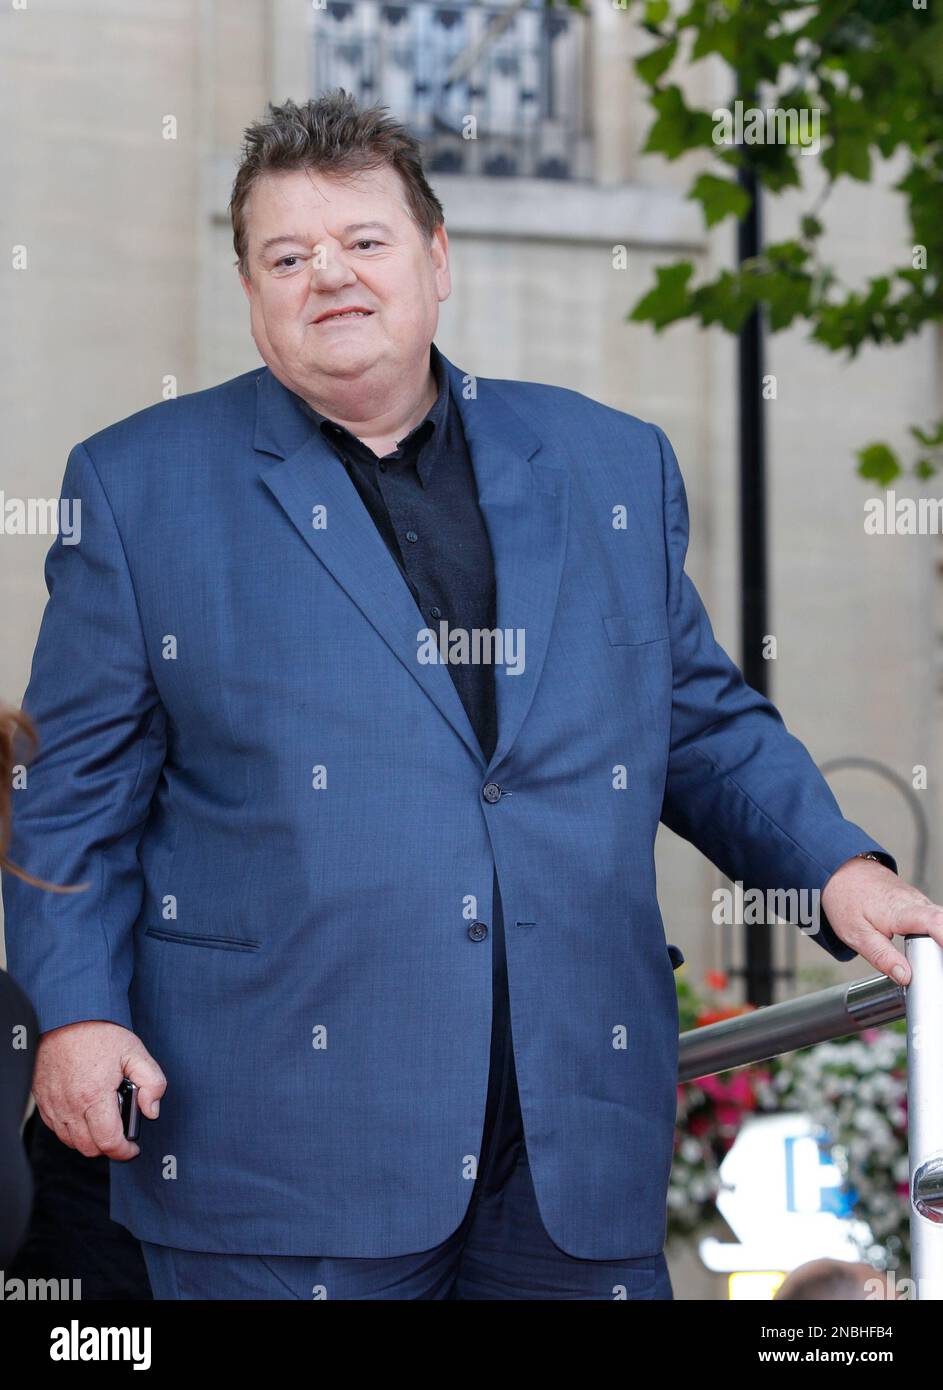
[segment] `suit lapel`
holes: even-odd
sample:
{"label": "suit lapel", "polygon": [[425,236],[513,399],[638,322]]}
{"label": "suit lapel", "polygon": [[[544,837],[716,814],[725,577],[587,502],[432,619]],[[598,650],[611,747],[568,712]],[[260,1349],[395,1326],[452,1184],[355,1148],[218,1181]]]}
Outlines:
{"label": "suit lapel", "polygon": [[[463,423],[495,562],[498,628],[524,632],[524,667],[519,675],[508,675],[506,665],[495,669],[498,741],[490,766],[495,768],[512,746],[531,703],[544,662],[557,599],[565,547],[568,480],[561,459],[536,465],[529,460],[539,450],[551,453],[488,381],[478,380],[476,398],[468,398],[464,375],[446,359],[445,364]],[[417,635],[426,623],[343,465],[287,388],[266,367],[257,377],[258,403],[254,444],[259,453],[274,456],[261,466],[260,476],[299,533],[456,731],[483,769],[486,761],[446,665],[419,663]]]}
{"label": "suit lapel", "polygon": [[498,629],[523,633],[525,665],[521,674],[510,674],[507,664],[495,666],[495,685],[499,738],[489,768],[496,768],[510,752],[533,700],[544,665],[558,597],[566,546],[569,482],[563,455],[540,439],[506,402],[490,380],[467,377],[446,359],[453,393],[459,408],[477,482],[481,509],[491,542],[496,577]]}

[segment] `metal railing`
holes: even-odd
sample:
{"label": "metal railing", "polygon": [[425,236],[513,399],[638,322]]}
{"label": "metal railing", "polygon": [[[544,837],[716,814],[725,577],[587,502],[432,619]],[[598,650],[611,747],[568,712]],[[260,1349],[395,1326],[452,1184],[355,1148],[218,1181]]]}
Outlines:
{"label": "metal railing", "polygon": [[424,144],[424,162],[430,173],[554,179],[586,179],[592,176],[586,73],[588,58],[587,16],[561,5],[547,8],[541,0],[527,0],[509,7],[505,0],[408,0],[408,4],[381,0],[327,0],[314,11],[312,85],[316,94],[340,85],[365,105],[382,100]]}
{"label": "metal railing", "polygon": [[911,1270],[917,1299],[943,1301],[943,950],[931,937],[909,937],[904,946],[913,977],[906,989],[880,975],[839,985],[683,1033],[679,1043],[679,1081],[685,1082],[759,1061],[906,1017]]}

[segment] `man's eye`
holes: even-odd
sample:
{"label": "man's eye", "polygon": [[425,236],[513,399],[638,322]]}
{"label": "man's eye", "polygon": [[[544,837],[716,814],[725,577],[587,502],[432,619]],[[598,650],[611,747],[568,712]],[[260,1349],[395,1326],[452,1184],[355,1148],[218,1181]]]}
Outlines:
{"label": "man's eye", "polygon": [[296,262],[301,258],[296,255],[290,255],[280,259],[280,260],[276,262],[276,266],[282,266],[291,261]]}
{"label": "man's eye", "polygon": [[361,248],[376,245],[380,245],[379,241],[368,239],[363,239],[354,244]]}

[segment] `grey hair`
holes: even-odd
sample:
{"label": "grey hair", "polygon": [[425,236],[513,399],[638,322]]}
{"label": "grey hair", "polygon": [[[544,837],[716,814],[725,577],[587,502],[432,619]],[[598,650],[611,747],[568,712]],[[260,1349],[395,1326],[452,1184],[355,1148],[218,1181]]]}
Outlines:
{"label": "grey hair", "polygon": [[443,209],[424,176],[420,142],[380,104],[361,109],[350,94],[339,88],[299,105],[289,98],[282,106],[268,103],[266,119],[252,123],[245,131],[241,161],[234,180],[229,207],[237,264],[244,277],[249,278],[246,202],[253,185],[267,172],[305,169],[339,175],[350,175],[387,166],[398,172],[405,189],[407,209],[422,233],[429,239],[444,220]]}

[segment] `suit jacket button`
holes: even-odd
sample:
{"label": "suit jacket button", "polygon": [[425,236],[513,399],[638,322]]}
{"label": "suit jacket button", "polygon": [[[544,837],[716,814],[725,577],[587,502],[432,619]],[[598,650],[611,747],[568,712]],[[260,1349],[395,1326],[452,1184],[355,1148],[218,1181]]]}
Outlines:
{"label": "suit jacket button", "polygon": [[502,794],[501,787],[491,781],[483,787],[483,796],[487,803],[493,804],[500,800]]}
{"label": "suit jacket button", "polygon": [[468,927],[468,937],[474,941],[482,941],[487,937],[488,929],[486,924],[479,921],[475,921]]}

